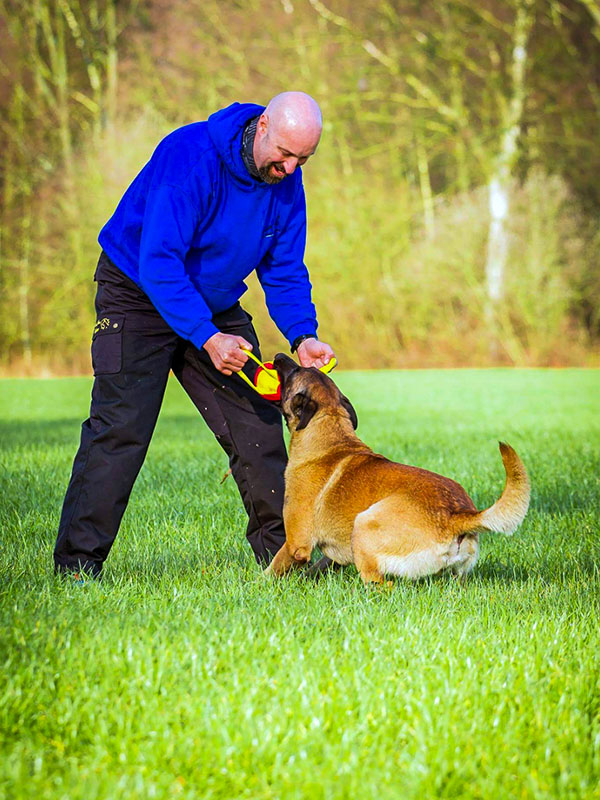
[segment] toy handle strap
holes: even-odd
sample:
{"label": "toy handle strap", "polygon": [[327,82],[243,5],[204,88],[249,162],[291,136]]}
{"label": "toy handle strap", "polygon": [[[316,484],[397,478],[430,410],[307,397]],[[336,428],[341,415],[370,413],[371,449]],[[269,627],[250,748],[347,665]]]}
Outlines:
{"label": "toy handle strap", "polygon": [[240,376],[247,384],[255,390],[258,391],[256,386],[254,384],[243,371],[244,370],[239,370],[236,374]]}
{"label": "toy handle strap", "polygon": [[260,366],[264,368],[264,364],[258,359],[252,351],[244,347],[240,348],[253,360]]}
{"label": "toy handle strap", "polygon": [[[278,376],[276,370],[265,366],[254,354],[252,351],[242,347],[241,349],[258,365],[262,367],[263,369],[274,377]],[[337,360],[335,356],[332,356],[329,362],[325,365],[319,368],[319,370],[326,374],[332,371],[337,365]],[[242,376],[250,385],[254,385],[243,373],[243,371],[239,371]]]}
{"label": "toy handle strap", "polygon": [[327,374],[333,370],[337,364],[337,360],[335,356],[332,356],[329,362],[323,366],[319,368],[320,371]]}

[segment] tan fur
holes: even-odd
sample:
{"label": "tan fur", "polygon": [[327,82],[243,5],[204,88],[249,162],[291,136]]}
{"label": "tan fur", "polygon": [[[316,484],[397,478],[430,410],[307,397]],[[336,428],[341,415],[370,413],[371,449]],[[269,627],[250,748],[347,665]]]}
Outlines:
{"label": "tan fur", "polygon": [[375,453],[356,437],[351,419],[353,410],[331,379],[314,369],[299,368],[289,357],[279,354],[274,361],[282,380],[282,407],[291,435],[284,507],[286,542],[265,572],[280,576],[290,569],[309,561],[313,548],[317,547],[339,564],[355,563],[365,583],[383,581],[385,573],[416,579],[449,568],[458,576],[466,575],[475,565],[479,553],[478,534],[484,531],[512,533],[522,521],[528,509],[530,490],[526,470],[516,453],[508,444],[499,443],[506,472],[506,484],[500,499],[487,510],[478,511],[464,489],[453,480],[429,471],[393,462]]}

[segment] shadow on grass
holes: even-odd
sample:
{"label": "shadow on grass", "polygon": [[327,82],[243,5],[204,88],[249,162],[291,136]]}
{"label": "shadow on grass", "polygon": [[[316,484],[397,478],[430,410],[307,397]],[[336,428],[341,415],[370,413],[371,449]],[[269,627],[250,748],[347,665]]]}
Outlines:
{"label": "shadow on grass", "polygon": [[[238,551],[223,553],[212,550],[186,557],[174,551],[156,554],[151,561],[140,557],[122,560],[110,567],[107,574],[117,582],[124,577],[133,577],[144,582],[166,579],[181,580],[200,578],[208,580],[229,573],[232,578],[238,577],[242,580],[261,577],[261,571],[250,552],[242,545]],[[590,558],[585,558],[580,561],[573,560],[563,563],[543,561],[533,568],[517,564],[508,564],[488,559],[475,569],[462,585],[467,591],[471,584],[500,584],[510,585],[540,582],[550,585],[572,580],[582,581],[600,578],[600,564]],[[338,583],[356,584],[360,580],[355,566],[350,564],[315,577],[308,574],[305,568],[292,572],[292,578],[299,578],[309,586],[319,587],[332,580]],[[458,580],[449,571],[440,573],[413,581],[392,576],[387,576],[393,583],[425,591],[428,587],[454,583]],[[278,579],[284,583],[289,576]]]}
{"label": "shadow on grass", "polygon": [[[600,578],[600,563],[593,558],[587,556],[579,559],[574,558],[563,562],[544,559],[538,562],[534,566],[517,563],[513,564],[494,560],[489,558],[477,565],[472,572],[466,578],[463,586],[468,587],[470,582],[487,583],[522,584],[535,581],[540,581],[547,584],[561,583],[570,579],[586,580]],[[457,580],[450,572],[441,572],[435,575],[420,579],[414,585],[420,585]]]}
{"label": "shadow on grass", "polygon": [[[532,566],[517,563],[513,564],[494,560],[489,558],[477,565],[461,585],[467,589],[471,583],[483,583],[524,584],[537,581],[550,585],[574,579],[586,581],[600,578],[600,559],[596,560],[591,555],[578,559],[573,558],[568,561],[550,561],[545,559]],[[423,589],[432,586],[458,582],[457,578],[449,571],[442,572],[415,580],[411,580],[390,575],[386,576],[386,580],[392,580],[394,583]],[[327,574],[348,578],[357,576],[356,568],[352,565],[347,565],[336,571]]]}
{"label": "shadow on grass", "polygon": [[471,576],[467,577],[467,583],[470,577],[483,581],[500,581],[506,583],[525,583],[529,581],[533,578],[546,577],[541,575],[538,570],[533,571],[521,565],[508,563],[486,559],[486,561],[476,566]]}
{"label": "shadow on grass", "polygon": [[[466,593],[483,587],[527,587],[529,593],[533,585],[556,589],[562,587],[569,591],[576,585],[585,590],[590,581],[598,581],[600,577],[600,565],[586,559],[582,562],[554,566],[547,569],[543,563],[539,569],[528,570],[522,566],[490,562],[475,570],[464,583],[460,583],[448,571],[414,581],[388,576],[389,588],[375,583],[365,587],[353,565],[348,565],[317,580],[305,574],[304,570],[298,570],[290,576],[280,578],[273,584],[283,589],[301,586],[310,593],[320,594],[328,592],[334,584],[350,597],[357,591],[380,594],[382,590],[393,591],[402,590],[415,598],[432,590],[436,593],[454,585]],[[240,547],[240,551],[224,553],[212,552],[185,557],[176,552],[165,552],[155,555],[151,560],[140,558],[109,560],[99,581],[105,589],[117,590],[122,585],[145,587],[152,591],[154,587],[174,585],[213,585],[216,593],[222,591],[222,586],[238,582],[241,590],[250,584],[265,582],[265,591],[272,582],[267,580],[251,554]],[[14,582],[14,575],[5,578],[7,583]],[[6,581],[1,576],[0,585]],[[57,586],[63,583],[57,579]]]}

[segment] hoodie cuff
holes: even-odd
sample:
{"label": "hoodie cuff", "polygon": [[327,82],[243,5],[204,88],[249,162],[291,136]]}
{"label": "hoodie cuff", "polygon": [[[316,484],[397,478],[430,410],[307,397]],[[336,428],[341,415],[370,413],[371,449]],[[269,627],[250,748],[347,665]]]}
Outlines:
{"label": "hoodie cuff", "polygon": [[189,338],[192,343],[199,349],[201,349],[208,339],[215,334],[219,332],[219,329],[214,325],[212,321],[208,320],[201,323],[191,334]]}
{"label": "hoodie cuff", "polygon": [[286,337],[289,341],[290,347],[292,347],[296,339],[301,336],[310,336],[318,339],[317,332],[317,324],[315,320],[306,320],[306,321],[295,324],[286,332]]}

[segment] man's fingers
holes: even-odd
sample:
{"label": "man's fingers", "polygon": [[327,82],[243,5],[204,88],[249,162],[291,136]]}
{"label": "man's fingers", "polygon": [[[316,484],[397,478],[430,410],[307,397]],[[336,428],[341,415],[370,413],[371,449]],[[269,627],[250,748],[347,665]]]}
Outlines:
{"label": "man's fingers", "polygon": [[211,338],[209,346],[205,345],[216,368],[224,375],[230,375],[234,372],[239,372],[244,366],[248,359],[248,354],[244,350],[252,351],[253,345],[243,337],[234,335],[230,336],[220,333]]}
{"label": "man's fingers", "polygon": [[245,350],[252,351],[252,344],[248,342],[242,337],[236,336],[237,348],[228,352],[226,359],[228,363],[240,369],[244,366],[248,359],[248,356]]}
{"label": "man's fingers", "polygon": [[240,347],[250,351],[254,350],[252,344],[240,336],[236,336],[235,338],[236,338]]}
{"label": "man's fingers", "polygon": [[231,368],[241,369],[247,361],[248,357],[247,353],[238,346],[227,350],[226,352],[222,354],[222,362]]}
{"label": "man's fingers", "polygon": [[224,359],[228,364],[241,367],[248,361],[248,357],[243,351],[239,350],[230,354]]}
{"label": "man's fingers", "polygon": [[226,367],[232,371],[237,372],[241,371],[244,365],[244,363],[234,362],[229,361],[231,362],[227,362]]}

